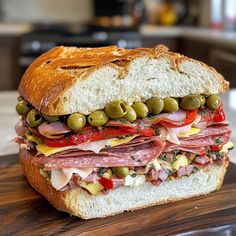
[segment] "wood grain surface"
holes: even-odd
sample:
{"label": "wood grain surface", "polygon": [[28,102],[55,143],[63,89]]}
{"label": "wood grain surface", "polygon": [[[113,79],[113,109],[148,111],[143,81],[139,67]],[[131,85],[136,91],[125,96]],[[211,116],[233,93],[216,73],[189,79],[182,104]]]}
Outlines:
{"label": "wood grain surface", "polygon": [[30,187],[22,174],[16,155],[0,157],[0,235],[100,235],[180,235],[236,235],[236,165],[230,164],[223,186],[220,191],[216,192],[204,197],[200,197],[145,209],[132,212],[128,212],[112,217],[101,219],[87,220],[83,220],[58,211],[54,208],[43,198]]}

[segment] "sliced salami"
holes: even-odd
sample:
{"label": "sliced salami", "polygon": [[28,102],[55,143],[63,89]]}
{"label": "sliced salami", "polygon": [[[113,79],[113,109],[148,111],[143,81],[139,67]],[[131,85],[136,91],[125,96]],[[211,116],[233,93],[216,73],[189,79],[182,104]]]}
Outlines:
{"label": "sliced salami", "polygon": [[73,157],[69,157],[68,154],[66,156],[58,158],[59,157],[35,157],[33,162],[40,164],[44,164],[45,170],[68,168],[72,167],[76,168],[97,167],[106,167],[129,166],[143,166],[150,162],[155,158],[159,156],[163,149],[164,144],[160,139],[156,137],[155,140],[145,144],[143,144],[137,147],[128,147],[117,149],[111,149],[111,151],[99,154],[99,155],[93,153],[88,155],[79,156]]}
{"label": "sliced salami", "polygon": [[217,142],[220,144],[225,144],[229,141],[231,132],[227,126],[221,125],[222,126],[217,125],[219,126],[212,126],[207,128],[199,133],[195,135],[193,135],[188,138],[180,139],[180,143],[179,145],[166,141],[166,144],[163,150],[163,152],[168,152],[172,151],[176,149],[188,152],[191,152],[196,154],[201,155],[205,153],[205,147],[206,147],[217,144]]}

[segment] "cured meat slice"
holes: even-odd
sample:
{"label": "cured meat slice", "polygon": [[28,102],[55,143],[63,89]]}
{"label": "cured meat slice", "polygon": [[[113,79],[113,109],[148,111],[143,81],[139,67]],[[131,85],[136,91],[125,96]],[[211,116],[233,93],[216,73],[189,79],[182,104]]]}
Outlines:
{"label": "cured meat slice", "polygon": [[164,146],[163,152],[170,152],[176,150],[180,150],[182,151],[194,153],[200,155],[205,154],[205,147],[197,146],[187,146],[189,147],[179,145],[173,144],[169,142],[168,142],[165,147]]}
{"label": "cured meat slice", "polygon": [[231,130],[227,127],[229,126],[221,125],[214,125],[209,127],[208,127],[197,134],[190,136],[191,137],[181,139],[181,143],[183,139],[184,140],[191,140],[195,139],[208,137],[211,136],[218,136],[216,135],[220,136],[220,135],[228,133],[231,134]]}
{"label": "cured meat slice", "polygon": [[[97,155],[107,155],[108,151],[111,155],[117,156],[117,149],[121,150],[124,148],[132,147],[133,148],[137,146],[138,146],[149,143],[156,140],[158,138],[154,137],[138,137],[132,140],[127,143],[122,144],[111,148],[107,148],[100,151]],[[55,154],[50,155],[50,157],[59,157],[57,158],[64,157],[76,157],[88,155],[94,155],[94,152],[92,151],[85,151],[75,148],[70,148],[72,149],[65,150]]]}
{"label": "cured meat slice", "polygon": [[193,135],[188,138],[180,139],[180,144],[174,144],[166,140],[166,144],[163,150],[163,152],[168,152],[172,151],[176,149],[188,152],[191,152],[196,154],[201,155],[205,153],[205,147],[209,146],[214,145],[218,142],[220,142],[220,144],[225,144],[229,141],[231,132],[228,127],[223,125],[221,126],[217,125],[219,126],[212,126],[207,128],[199,133],[195,135]]}
{"label": "cured meat slice", "polygon": [[149,163],[155,158],[159,156],[163,149],[164,145],[161,139],[157,138],[148,143],[144,144],[134,147],[128,147],[116,149],[112,149],[107,152],[102,152],[98,154],[94,154],[94,153],[81,156],[71,157],[70,158],[68,153],[67,155],[59,158],[57,157],[35,157],[34,160],[35,163],[44,164],[45,170],[60,169],[73,167],[75,168],[98,167],[106,167],[129,166],[143,166]]}

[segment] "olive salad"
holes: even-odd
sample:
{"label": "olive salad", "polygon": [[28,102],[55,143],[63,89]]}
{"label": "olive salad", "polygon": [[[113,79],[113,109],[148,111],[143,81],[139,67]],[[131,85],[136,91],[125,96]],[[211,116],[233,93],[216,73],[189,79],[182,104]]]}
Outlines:
{"label": "olive salad", "polygon": [[[107,104],[103,110],[98,110],[93,112],[87,116],[79,113],[75,113],[68,115],[67,120],[67,124],[70,129],[75,131],[80,129],[84,127],[87,122],[92,126],[99,127],[105,125],[109,119],[118,119],[122,118],[125,122],[134,122],[138,118],[144,118],[150,115],[157,115],[162,112],[176,112],[180,107],[184,110],[190,111],[198,109],[205,106],[212,110],[216,110],[220,107],[221,103],[220,97],[217,95],[203,96],[205,95],[189,95],[182,98],[167,98],[153,97],[149,99],[145,102],[134,102],[131,107],[124,102],[120,101],[114,101]],[[21,97],[17,98],[19,100],[16,106],[16,110],[19,115],[26,117],[27,122],[29,126],[33,128],[38,126],[44,120],[50,122],[54,122],[65,116],[51,116],[43,114],[38,111],[30,104]]]}

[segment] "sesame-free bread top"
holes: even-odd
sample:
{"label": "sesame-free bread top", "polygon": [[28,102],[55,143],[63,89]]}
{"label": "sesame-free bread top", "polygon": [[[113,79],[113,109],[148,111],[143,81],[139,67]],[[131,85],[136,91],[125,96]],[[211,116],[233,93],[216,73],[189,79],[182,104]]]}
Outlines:
{"label": "sesame-free bread top", "polygon": [[200,62],[170,51],[164,46],[160,45],[154,48],[121,49],[115,46],[96,48],[56,47],[38,57],[29,67],[25,73],[20,83],[19,90],[20,95],[34,106],[39,111],[48,115],[61,115],[79,112],[86,115],[96,110],[104,108],[106,104],[114,100],[121,100],[131,105],[134,101],[145,101],[153,96],[168,97],[182,97],[191,94],[217,94],[227,91],[229,87],[229,83],[223,79],[223,77],[212,68]]}

